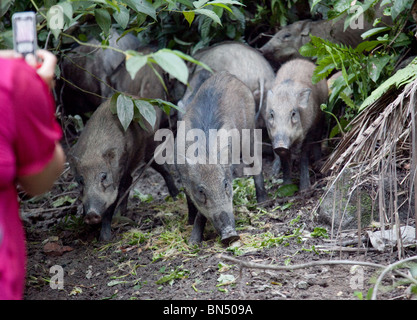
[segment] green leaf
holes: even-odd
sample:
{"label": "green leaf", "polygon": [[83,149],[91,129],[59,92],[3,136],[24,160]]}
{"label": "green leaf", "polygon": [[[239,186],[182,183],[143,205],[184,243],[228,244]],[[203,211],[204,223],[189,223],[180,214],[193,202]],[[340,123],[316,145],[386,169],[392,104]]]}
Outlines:
{"label": "green leaf", "polygon": [[123,280],[112,280],[106,284],[110,287],[115,286],[120,284],[124,284],[128,283],[127,281]]}
{"label": "green leaf", "polygon": [[202,62],[195,59],[191,56],[184,53],[178,50],[172,50],[172,52],[182,59],[193,63],[198,65],[211,72],[213,72],[211,68],[209,66]]}
{"label": "green leaf", "polygon": [[120,94],[118,91],[117,93],[113,94],[113,95],[110,100],[110,109],[113,115],[117,114],[117,100]]}
{"label": "green leaf", "polygon": [[325,228],[321,227],[315,227],[313,232],[311,232],[311,236],[314,237],[322,237],[327,239],[328,237],[327,230]]}
{"label": "green leaf", "polygon": [[373,28],[361,34],[362,39],[365,39],[369,37],[373,36],[382,32],[391,30],[391,27],[376,27],[378,28]]}
{"label": "green leaf", "polygon": [[[232,9],[226,5],[221,3],[211,3],[210,5],[211,5],[224,9],[228,10],[231,13],[233,13]],[[214,7],[213,10],[214,12]],[[206,4],[208,5],[210,4]]]}
{"label": "green leaf", "polygon": [[194,1],[193,4],[194,7],[198,9],[199,8],[203,7],[208,1],[209,0],[197,0],[199,1]]}
{"label": "green leaf", "polygon": [[288,197],[294,195],[298,190],[298,186],[294,184],[287,184],[278,188],[277,193],[278,196],[281,197]]}
{"label": "green leaf", "polygon": [[73,8],[71,3],[67,2],[62,2],[58,4],[63,10],[64,16],[65,22],[66,20],[67,25],[69,25],[72,19],[73,15]]}
{"label": "green leaf", "polygon": [[391,8],[391,16],[393,20],[397,20],[396,19],[403,11],[408,9],[411,8],[413,1],[407,0],[395,0],[394,2],[393,0],[393,5]]}
{"label": "green leaf", "polygon": [[113,14],[113,16],[117,23],[125,30],[129,22],[129,16],[130,18],[129,10],[125,7],[122,5],[120,5],[119,10],[120,11],[115,11]]}
{"label": "green leaf", "polygon": [[246,6],[242,3],[237,1],[231,0],[215,0],[213,1],[207,2],[206,6],[207,5],[222,4],[228,5],[227,4],[231,5],[235,5]]}
{"label": "green leaf", "polygon": [[193,11],[182,11],[183,14],[186,20],[188,21],[189,25],[190,27],[193,21],[195,16],[195,12]]}
{"label": "green leaf", "polygon": [[300,48],[299,51],[300,54],[305,57],[313,57],[317,56],[318,49],[311,43],[313,42],[308,42]]}
{"label": "green leaf", "polygon": [[111,23],[111,17],[108,11],[104,9],[95,9],[94,12],[97,24],[98,24],[103,31],[107,34],[108,34],[110,29]]}
{"label": "green leaf", "polygon": [[212,20],[220,25],[222,25],[219,16],[212,11],[207,9],[195,9],[194,12],[204,15],[212,19]]}
{"label": "green leaf", "polygon": [[155,109],[153,105],[147,101],[143,100],[135,99],[134,102],[137,109],[143,117],[151,126],[154,130],[154,128],[156,121],[156,114]]}
{"label": "green leaf", "polygon": [[127,96],[121,94],[117,99],[117,114],[120,121],[125,131],[127,131],[128,128],[133,119],[134,113],[134,104],[131,98]]}
{"label": "green leaf", "polygon": [[132,79],[132,81],[135,77],[137,72],[147,63],[148,57],[143,55],[134,55],[136,56],[132,56],[126,59],[126,68],[130,75]]}
{"label": "green leaf", "polygon": [[314,7],[323,0],[314,0],[311,6],[311,9],[309,10],[313,11]]}
{"label": "green leaf", "polygon": [[184,112],[183,108],[180,107],[168,101],[167,101],[160,99],[148,99],[144,98],[140,100],[142,100],[147,101],[152,104],[157,104],[162,108],[163,108],[166,113],[168,114],[167,109],[173,108],[181,112]]}
{"label": "green leaf", "polygon": [[12,0],[2,0],[4,1],[0,1],[0,17],[2,17],[8,10],[11,5],[14,1]]}
{"label": "green leaf", "polygon": [[417,78],[417,58],[415,58],[408,66],[404,68],[397,71],[394,75],[389,78],[375,89],[362,103],[359,109],[359,113],[360,112],[367,107],[373,103],[378,99],[393,86],[397,87],[397,88],[408,83],[409,83]]}
{"label": "green leaf", "polygon": [[215,286],[217,287],[229,285],[235,283],[236,279],[234,275],[222,274],[221,274],[219,278],[216,281],[220,283]]}
{"label": "green leaf", "polygon": [[188,69],[184,61],[175,53],[168,49],[162,49],[151,55],[153,58],[160,67],[174,77],[183,83],[187,85],[188,79]]}
{"label": "green leaf", "polygon": [[388,39],[386,40],[381,40],[365,41],[361,42],[354,50],[355,53],[363,53],[364,51],[368,51],[368,52],[372,50],[378,45],[388,41]]}
{"label": "green leaf", "polygon": [[387,55],[385,56],[375,56],[369,59],[368,65],[367,65],[370,78],[376,83],[379,78],[382,71],[390,60],[392,58],[391,57]]}
{"label": "green leaf", "polygon": [[151,17],[155,20],[156,20],[156,10],[152,5],[151,3],[145,0],[125,0],[124,2],[135,11],[138,13],[143,13]]}
{"label": "green leaf", "polygon": [[71,197],[67,195],[67,196],[60,197],[52,203],[52,205],[55,209],[56,208],[60,207],[67,203],[72,204],[75,202],[76,198],[71,198]]}

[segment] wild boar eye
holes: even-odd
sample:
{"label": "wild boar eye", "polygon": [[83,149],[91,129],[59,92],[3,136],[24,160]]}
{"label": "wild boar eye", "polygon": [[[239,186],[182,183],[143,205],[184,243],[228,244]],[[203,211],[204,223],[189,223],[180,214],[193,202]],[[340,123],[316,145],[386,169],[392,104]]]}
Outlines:
{"label": "wild boar eye", "polygon": [[206,203],[206,196],[204,188],[200,186],[201,187],[198,187],[197,192],[198,194],[197,193],[198,200],[202,203]]}
{"label": "wild boar eye", "polygon": [[274,118],[274,114],[273,110],[270,110],[269,115],[270,120],[273,120]]}
{"label": "wild boar eye", "polygon": [[298,111],[292,110],[291,115],[291,119],[293,122],[297,122],[298,121],[297,116],[298,113],[296,112]]}
{"label": "wild boar eye", "polygon": [[105,181],[107,178],[107,173],[105,172],[101,172],[100,174],[100,178],[101,182]]}
{"label": "wild boar eye", "polygon": [[224,185],[225,191],[228,196],[231,196],[231,190],[229,181],[225,180],[224,181]]}
{"label": "wild boar eye", "polygon": [[284,40],[288,40],[291,36],[291,33],[285,33],[283,37]]}

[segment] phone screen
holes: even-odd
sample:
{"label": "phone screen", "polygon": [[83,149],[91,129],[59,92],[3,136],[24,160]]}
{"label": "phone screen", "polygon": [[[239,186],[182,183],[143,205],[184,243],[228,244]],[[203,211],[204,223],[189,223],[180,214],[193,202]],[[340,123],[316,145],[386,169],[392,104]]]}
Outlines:
{"label": "phone screen", "polygon": [[36,18],[34,12],[21,12],[13,15],[13,23],[14,45],[14,50],[25,55],[30,53],[34,54],[37,45],[36,40]]}

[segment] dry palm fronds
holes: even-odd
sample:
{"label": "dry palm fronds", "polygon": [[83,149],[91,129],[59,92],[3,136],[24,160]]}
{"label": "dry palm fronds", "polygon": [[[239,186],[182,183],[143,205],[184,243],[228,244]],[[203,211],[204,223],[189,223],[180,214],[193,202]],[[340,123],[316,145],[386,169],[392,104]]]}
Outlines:
{"label": "dry palm fronds", "polygon": [[394,90],[389,91],[373,104],[362,112],[352,123],[352,128],[347,135],[343,138],[341,142],[328,160],[323,166],[322,172],[339,172],[345,167],[354,164],[366,164],[364,174],[376,167],[378,167],[381,162],[392,150],[395,145],[399,146],[401,151],[407,151],[410,147],[410,139],[412,129],[411,122],[413,122],[412,116],[415,112],[416,100],[414,96],[417,89],[417,79],[411,83],[394,99],[393,98],[398,91]]}
{"label": "dry palm fronds", "polygon": [[[409,187],[409,206],[414,193],[414,200],[417,196],[417,181],[415,177],[417,161],[417,121],[416,116],[417,92],[417,79],[416,79],[401,89],[391,89],[386,92],[377,100],[362,111],[352,123],[352,129],[343,138],[341,142],[322,168],[323,173],[331,173],[330,179],[333,186],[347,168],[354,168],[355,173],[352,177],[355,183],[351,191],[368,182],[377,187],[377,194],[379,201],[380,220],[382,228],[384,228],[384,220],[399,225],[398,208],[398,195],[397,186],[399,181]],[[405,177],[398,179],[397,170],[402,167],[407,168]],[[391,213],[391,219],[387,216],[386,203],[387,197],[389,201],[388,209]],[[417,211],[414,207],[414,215],[417,223]],[[400,242],[397,246],[402,249]]]}

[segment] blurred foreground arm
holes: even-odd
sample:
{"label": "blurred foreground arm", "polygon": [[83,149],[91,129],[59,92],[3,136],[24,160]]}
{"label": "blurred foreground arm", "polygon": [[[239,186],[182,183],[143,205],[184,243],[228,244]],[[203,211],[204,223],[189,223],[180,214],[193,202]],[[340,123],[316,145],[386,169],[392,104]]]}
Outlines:
{"label": "blurred foreground arm", "polygon": [[29,195],[34,196],[42,194],[50,190],[54,183],[60,175],[64,169],[65,157],[64,151],[59,143],[56,143],[56,145],[53,156],[51,160],[44,168],[41,172],[32,175],[20,176],[18,178],[18,182],[21,186]]}

